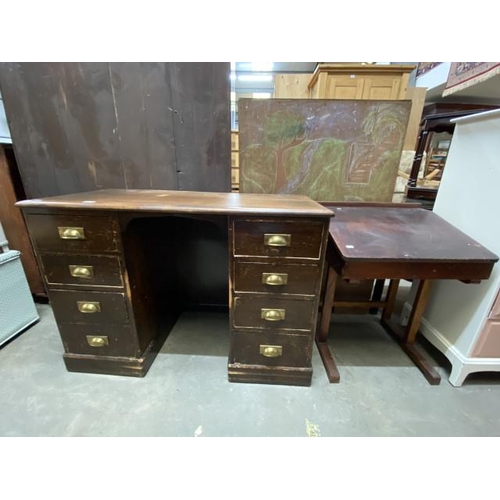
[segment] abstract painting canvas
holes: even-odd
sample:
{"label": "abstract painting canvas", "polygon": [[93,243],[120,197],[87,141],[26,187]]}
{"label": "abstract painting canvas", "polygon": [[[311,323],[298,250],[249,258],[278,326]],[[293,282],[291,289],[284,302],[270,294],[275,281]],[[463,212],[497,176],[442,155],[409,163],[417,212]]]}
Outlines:
{"label": "abstract painting canvas", "polygon": [[387,101],[359,100],[282,99],[239,99],[240,192],[263,193],[302,194],[319,201],[391,201],[412,101],[400,100]]}

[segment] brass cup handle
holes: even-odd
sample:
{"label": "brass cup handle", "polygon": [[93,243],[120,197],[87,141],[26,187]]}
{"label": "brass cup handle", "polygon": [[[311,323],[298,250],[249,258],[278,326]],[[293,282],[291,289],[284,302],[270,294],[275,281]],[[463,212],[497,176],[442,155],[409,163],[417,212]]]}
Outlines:
{"label": "brass cup handle", "polygon": [[273,247],[289,247],[291,243],[291,234],[264,234],[264,241],[265,245]]}
{"label": "brass cup handle", "polygon": [[101,311],[99,302],[89,302],[77,301],[77,306],[79,311],[83,313],[96,313]]}
{"label": "brass cup handle", "polygon": [[87,343],[92,347],[103,347],[109,345],[108,338],[107,336],[87,336]]}
{"label": "brass cup handle", "polygon": [[93,270],[92,266],[69,266],[70,268],[70,272],[71,276],[78,278],[92,278],[93,276]]}
{"label": "brass cup handle", "polygon": [[287,279],[288,275],[285,273],[281,274],[263,273],[263,283],[267,285],[276,286],[286,285],[287,283]]}
{"label": "brass cup handle", "polygon": [[272,358],[281,356],[282,354],[283,347],[281,346],[264,345],[260,345],[259,351],[261,355]]}
{"label": "brass cup handle", "polygon": [[81,240],[85,239],[84,231],[84,227],[58,227],[59,235],[61,239],[77,239]]}
{"label": "brass cup handle", "polygon": [[73,270],[73,276],[78,277],[85,277],[85,278],[90,276],[90,270],[87,268],[82,267],[78,267]]}
{"label": "brass cup handle", "polygon": [[267,321],[280,321],[285,319],[285,309],[261,309],[261,318]]}

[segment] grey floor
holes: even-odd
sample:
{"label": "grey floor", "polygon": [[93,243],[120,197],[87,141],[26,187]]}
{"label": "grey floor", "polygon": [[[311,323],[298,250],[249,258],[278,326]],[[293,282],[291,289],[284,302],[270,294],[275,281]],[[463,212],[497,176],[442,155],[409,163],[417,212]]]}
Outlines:
{"label": "grey floor", "polygon": [[354,436],[500,436],[500,379],[498,375],[472,375],[462,388],[454,388],[447,382],[448,364],[431,346],[426,346],[444,379],[439,386],[430,386],[419,371],[377,323],[377,318],[369,315],[334,315],[329,340],[339,366],[341,383],[329,384],[316,348],[314,349],[312,386],[307,388],[233,383],[227,381],[227,355],[229,343],[228,319],[225,314],[187,313],[183,315],[168,338],[146,377],[142,379],[66,372],[62,357],[62,346],[50,306],[37,305],[41,318],[38,323],[0,350],[0,436]]}

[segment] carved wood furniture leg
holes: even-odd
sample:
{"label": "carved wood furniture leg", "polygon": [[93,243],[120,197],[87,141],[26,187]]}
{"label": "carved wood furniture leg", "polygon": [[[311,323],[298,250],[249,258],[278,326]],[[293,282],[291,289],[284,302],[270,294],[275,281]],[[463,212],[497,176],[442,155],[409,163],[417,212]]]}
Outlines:
{"label": "carved wood furniture leg", "polygon": [[431,385],[439,385],[441,378],[439,374],[420,350],[418,350],[415,344],[416,336],[418,332],[423,314],[429,297],[430,289],[432,282],[431,280],[421,280],[418,287],[407,327],[403,330],[401,326],[391,321],[388,315],[384,314],[381,323],[385,328],[395,339],[405,352],[420,370]]}
{"label": "carved wood furniture leg", "polygon": [[333,304],[334,300],[335,287],[338,276],[333,267],[329,266],[328,271],[326,289],[324,296],[321,320],[318,333],[316,339],[316,344],[330,383],[338,383],[340,380],[340,375],[337,368],[327,343],[327,339],[329,330]]}

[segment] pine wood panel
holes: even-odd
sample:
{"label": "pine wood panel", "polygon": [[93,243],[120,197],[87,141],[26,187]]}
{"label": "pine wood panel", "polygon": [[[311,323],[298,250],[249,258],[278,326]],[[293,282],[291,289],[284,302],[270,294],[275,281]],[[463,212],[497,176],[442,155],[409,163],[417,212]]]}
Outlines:
{"label": "pine wood panel", "polygon": [[416,146],[419,130],[419,126],[422,118],[422,114],[426,95],[426,88],[422,87],[411,87],[407,89],[407,98],[411,99],[412,103],[407,130],[403,145],[403,150],[416,150]]}
{"label": "pine wood panel", "polygon": [[308,84],[312,75],[307,73],[305,74],[276,74],[274,80],[275,85],[274,98],[309,98]]}

